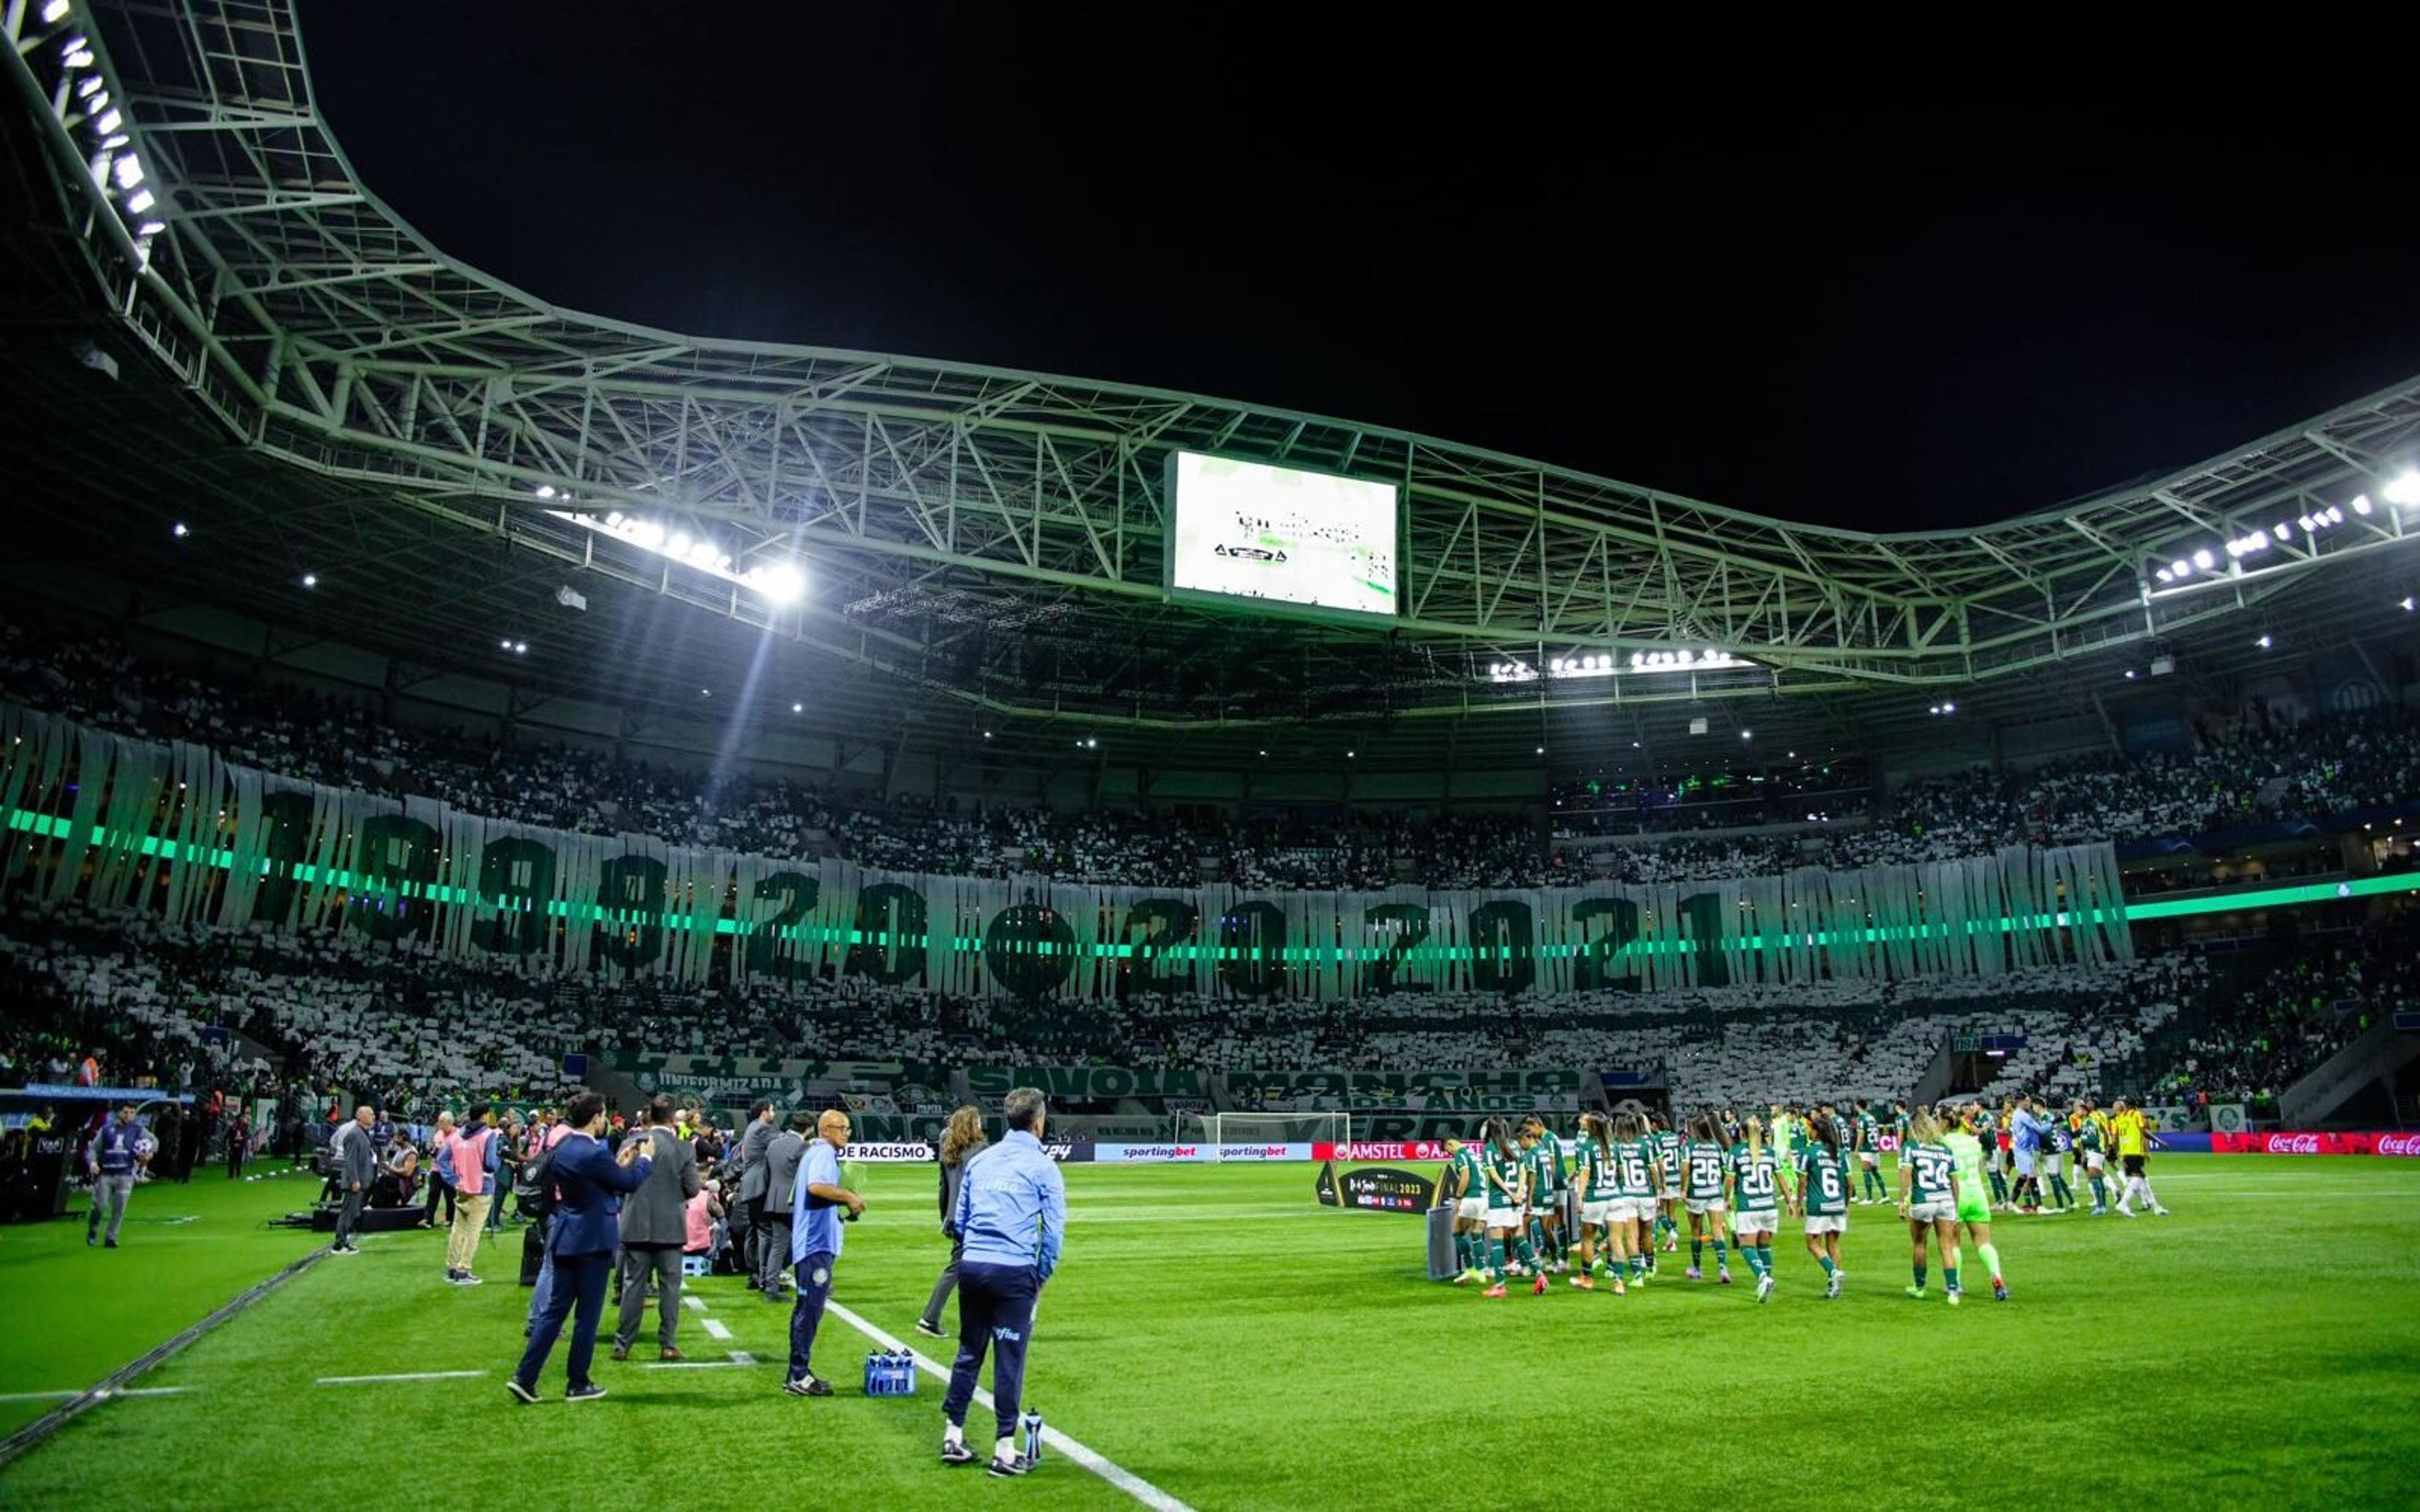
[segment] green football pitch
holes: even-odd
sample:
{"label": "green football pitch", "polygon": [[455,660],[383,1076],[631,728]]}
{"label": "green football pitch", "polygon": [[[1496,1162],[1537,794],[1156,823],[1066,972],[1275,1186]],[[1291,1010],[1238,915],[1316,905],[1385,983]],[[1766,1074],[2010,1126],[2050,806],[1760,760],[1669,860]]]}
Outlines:
{"label": "green football pitch", "polygon": [[[444,1286],[440,1235],[372,1235],[360,1257],[319,1263],[0,1472],[0,1506],[319,1506],[348,1495],[480,1503],[631,1494],[730,1507],[841,1497],[862,1506],[937,1506],[982,1498],[1056,1506],[1298,1507],[1582,1504],[1610,1496],[1872,1505],[1917,1501],[2412,1506],[2420,1434],[2420,1162],[2170,1156],[2154,1163],[2171,1218],[2008,1218],[1996,1233],[2014,1300],[1995,1306],[1978,1277],[1964,1307],[1908,1301],[1904,1229],[1881,1208],[1853,1210],[1844,1299],[1823,1301],[1819,1272],[1792,1235],[1776,1249],[1781,1289],[1761,1307],[1749,1287],[1666,1279],[1625,1299],[1567,1288],[1496,1301],[1424,1279],[1419,1219],[1317,1208],[1311,1167],[1069,1167],[1070,1235],[1035,1324],[1028,1397],[1054,1427],[1131,1479],[1125,1489],[1061,1453],[1015,1484],[938,1465],[939,1381],[905,1399],[860,1395],[866,1335],[830,1317],[815,1360],[839,1395],[799,1401],[779,1392],[788,1317],[725,1278],[692,1283],[680,1342],[701,1368],[653,1368],[652,1325],[628,1364],[597,1363],[607,1400],[564,1404],[559,1350],[538,1407],[514,1405],[502,1388],[520,1344],[519,1233],[482,1254],[483,1288]],[[97,1380],[315,1245],[260,1222],[309,1196],[302,1178],[229,1185],[215,1176],[138,1192],[125,1248],[87,1251],[79,1222],[0,1230],[0,1407],[12,1429]],[[926,1167],[865,1169],[869,1213],[850,1229],[833,1300],[874,1327],[937,1350],[908,1332],[943,1251]]]}

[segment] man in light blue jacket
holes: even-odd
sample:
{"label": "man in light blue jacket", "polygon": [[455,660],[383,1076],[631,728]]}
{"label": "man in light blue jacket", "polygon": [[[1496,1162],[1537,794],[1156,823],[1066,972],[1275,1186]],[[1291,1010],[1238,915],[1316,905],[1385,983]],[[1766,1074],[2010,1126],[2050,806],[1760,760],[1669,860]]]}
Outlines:
{"label": "man in light blue jacket", "polygon": [[1056,1268],[1067,1218],[1063,1180],[1057,1164],[1040,1145],[1047,1112],[1040,1090],[1022,1087],[1008,1093],[1002,1108],[1008,1131],[1002,1140],[970,1158],[964,1168],[954,1223],[965,1242],[959,1264],[959,1348],[943,1406],[947,1422],[941,1458],[944,1464],[969,1464],[979,1457],[964,1443],[964,1425],[987,1349],[992,1355],[998,1440],[987,1471],[992,1476],[1020,1476],[1031,1468],[1016,1441],[1027,1344],[1036,1297]]}

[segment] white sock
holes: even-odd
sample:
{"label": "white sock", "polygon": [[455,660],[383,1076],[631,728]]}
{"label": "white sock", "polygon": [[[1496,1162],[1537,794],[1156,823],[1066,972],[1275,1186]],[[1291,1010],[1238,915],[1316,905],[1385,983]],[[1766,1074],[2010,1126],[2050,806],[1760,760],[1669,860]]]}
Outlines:
{"label": "white sock", "polygon": [[964,1442],[962,1426],[945,1422],[945,1446],[963,1447]]}
{"label": "white sock", "polygon": [[2144,1200],[2155,1208],[2160,1206],[2158,1200],[2153,1193],[2148,1179],[2141,1179],[2141,1185]]}
{"label": "white sock", "polygon": [[998,1438],[995,1447],[995,1458],[1002,1460],[1013,1460],[1017,1457],[1018,1451],[1016,1438],[1012,1437]]}

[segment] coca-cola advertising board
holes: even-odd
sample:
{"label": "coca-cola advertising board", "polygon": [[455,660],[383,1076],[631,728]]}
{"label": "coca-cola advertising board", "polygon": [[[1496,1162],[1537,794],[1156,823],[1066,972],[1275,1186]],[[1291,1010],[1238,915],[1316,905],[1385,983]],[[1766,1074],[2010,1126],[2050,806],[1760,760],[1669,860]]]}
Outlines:
{"label": "coca-cola advertising board", "polygon": [[2382,1131],[2279,1131],[2244,1134],[2212,1133],[2210,1145],[2214,1152],[2296,1155],[2376,1155],[2393,1157],[2420,1157],[2420,1133]]}

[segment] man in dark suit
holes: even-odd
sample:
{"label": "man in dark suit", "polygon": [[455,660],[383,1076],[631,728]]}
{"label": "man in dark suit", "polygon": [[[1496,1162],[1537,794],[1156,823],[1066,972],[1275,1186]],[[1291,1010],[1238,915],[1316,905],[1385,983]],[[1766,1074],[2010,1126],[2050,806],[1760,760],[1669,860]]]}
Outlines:
{"label": "man in dark suit", "polygon": [[789,1116],[786,1127],[768,1144],[766,1155],[767,1190],[763,1202],[764,1239],[759,1247],[759,1287],[766,1302],[782,1302],[790,1247],[792,1201],[798,1172],[806,1151],[806,1135],[815,1128],[815,1115],[799,1109]]}
{"label": "man in dark suit", "polygon": [[547,1304],[535,1319],[528,1344],[506,1388],[520,1402],[536,1403],[536,1381],[566,1319],[575,1313],[571,1347],[566,1359],[567,1401],[590,1400],[607,1394],[588,1375],[606,1289],[619,1239],[617,1220],[622,1196],[640,1189],[653,1170],[645,1140],[628,1139],[617,1156],[608,1151],[600,1137],[607,1125],[604,1098],[587,1090],[571,1099],[563,1120],[573,1130],[554,1149],[549,1169],[558,1196],[547,1242],[554,1271]]}
{"label": "man in dark suit", "polygon": [[763,1267],[758,1263],[767,1197],[767,1173],[764,1154],[775,1133],[773,1103],[769,1100],[758,1099],[751,1108],[751,1119],[739,1144],[738,1156],[740,1206],[745,1215],[745,1248],[741,1251],[748,1289],[758,1289]]}
{"label": "man in dark suit", "polygon": [[621,1304],[612,1359],[625,1361],[641,1327],[651,1275],[659,1285],[659,1359],[676,1363],[685,1357],[676,1346],[682,1282],[682,1257],[686,1235],[686,1203],[702,1190],[693,1150],[673,1129],[676,1110],[670,1096],[659,1093],[645,1109],[646,1128],[627,1141],[644,1149],[652,1161],[652,1173],[624,1205],[621,1217]]}
{"label": "man in dark suit", "polygon": [[[334,1142],[333,1176],[338,1185],[341,1204],[331,1255],[358,1254],[355,1239],[360,1216],[376,1173],[378,1151],[372,1138],[374,1108],[362,1104],[351,1121],[338,1127]],[[231,1176],[238,1159],[230,1154]]]}

